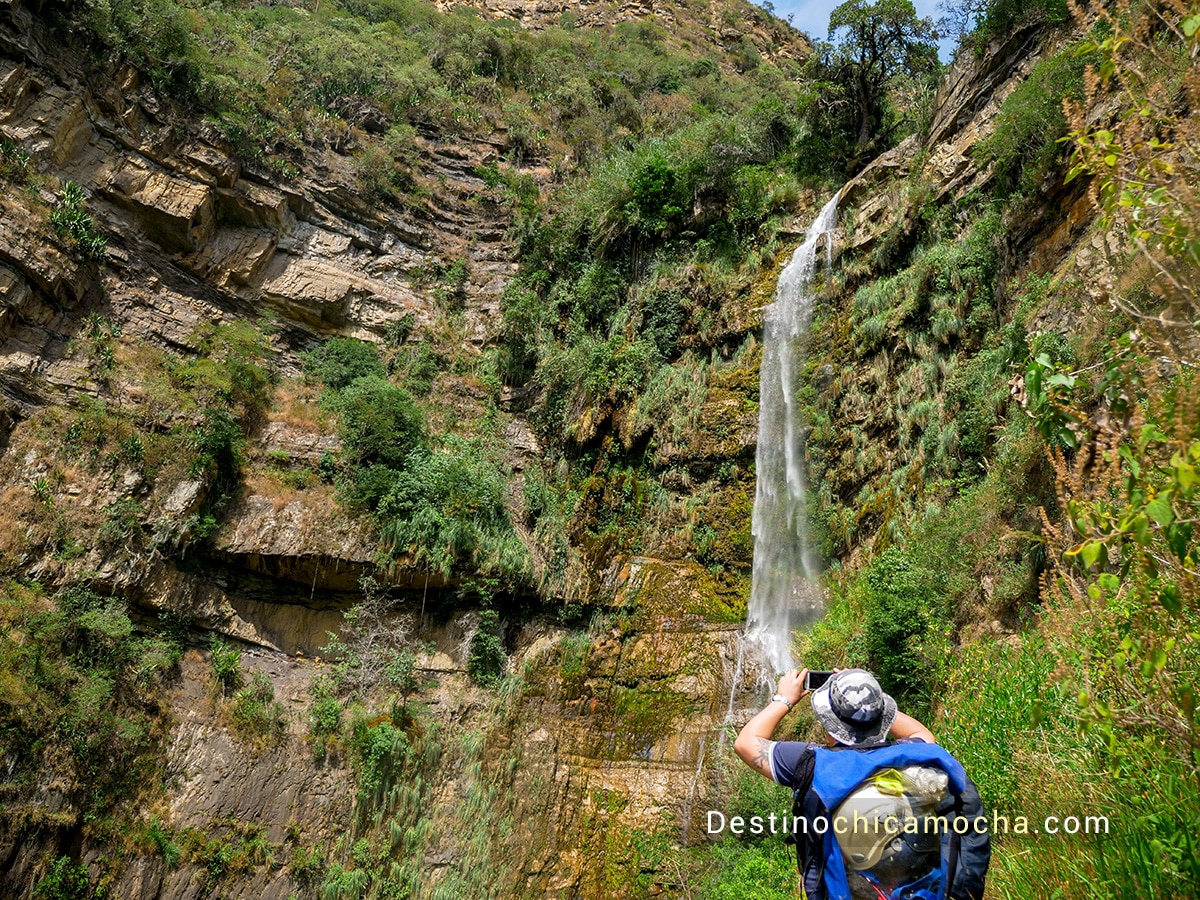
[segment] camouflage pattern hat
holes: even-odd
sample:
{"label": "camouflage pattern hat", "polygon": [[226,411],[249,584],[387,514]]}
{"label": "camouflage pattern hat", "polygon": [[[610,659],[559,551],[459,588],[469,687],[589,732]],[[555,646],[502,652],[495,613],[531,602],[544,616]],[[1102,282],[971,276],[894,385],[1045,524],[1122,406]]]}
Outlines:
{"label": "camouflage pattern hat", "polygon": [[874,676],[862,669],[849,669],[835,674],[820,688],[813,693],[811,700],[816,717],[831,736],[840,743],[850,745],[879,742],[885,739],[896,717],[897,707],[893,698],[884,692]]}

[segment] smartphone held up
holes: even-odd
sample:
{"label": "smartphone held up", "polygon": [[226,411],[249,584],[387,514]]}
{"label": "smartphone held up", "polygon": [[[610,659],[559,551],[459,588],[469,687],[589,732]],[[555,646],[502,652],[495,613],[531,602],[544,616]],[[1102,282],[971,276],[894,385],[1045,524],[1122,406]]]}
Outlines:
{"label": "smartphone held up", "polygon": [[816,690],[824,685],[834,673],[833,671],[808,670],[806,673],[803,688],[808,691]]}

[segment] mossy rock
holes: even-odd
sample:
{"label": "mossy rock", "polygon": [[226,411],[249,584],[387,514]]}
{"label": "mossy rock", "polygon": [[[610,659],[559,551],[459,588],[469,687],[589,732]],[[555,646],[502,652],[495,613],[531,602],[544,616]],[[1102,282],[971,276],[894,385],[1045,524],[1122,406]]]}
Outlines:
{"label": "mossy rock", "polygon": [[676,619],[688,619],[709,623],[740,622],[744,620],[749,593],[749,579],[726,573],[715,575],[699,563],[689,560],[667,561],[644,557],[632,557],[622,565],[617,576],[614,605],[636,608],[639,614]]}
{"label": "mossy rock", "polygon": [[675,720],[692,712],[695,704],[693,700],[685,695],[668,690],[645,689],[640,686],[632,688],[615,686],[613,696],[613,710],[614,752],[620,757],[649,758],[654,744],[672,732]]}

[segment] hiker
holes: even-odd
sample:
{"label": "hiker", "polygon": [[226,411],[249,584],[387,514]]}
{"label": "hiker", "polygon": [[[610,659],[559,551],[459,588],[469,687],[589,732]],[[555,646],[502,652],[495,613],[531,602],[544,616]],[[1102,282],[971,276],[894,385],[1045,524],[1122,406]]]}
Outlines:
{"label": "hiker", "polygon": [[[796,842],[802,888],[808,900],[915,898],[982,899],[991,842],[978,791],[954,758],[936,743],[934,735],[918,720],[902,712],[870,673],[860,669],[839,670],[813,691],[805,690],[808,669],[784,674],[770,703],[742,728],[733,749],[744,762],[765,777],[794,790],[793,831],[787,840]],[[776,741],[771,738],[783,718],[803,697],[811,695],[812,710],[827,734],[823,745],[800,741]],[[874,829],[845,827],[853,818],[874,823]],[[952,826],[964,816],[973,826],[961,835]]]}

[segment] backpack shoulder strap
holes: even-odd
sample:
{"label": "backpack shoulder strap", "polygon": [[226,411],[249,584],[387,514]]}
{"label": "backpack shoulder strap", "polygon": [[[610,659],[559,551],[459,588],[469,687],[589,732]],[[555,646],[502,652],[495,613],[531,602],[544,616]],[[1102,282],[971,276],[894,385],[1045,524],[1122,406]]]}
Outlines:
{"label": "backpack shoulder strap", "polygon": [[[803,818],[810,810],[806,810],[806,801],[811,790],[815,766],[815,754],[811,748],[803,752],[794,768],[792,781],[793,799],[792,815],[794,820]],[[799,871],[803,873],[812,855],[811,843],[805,835],[798,835],[792,832],[785,841],[795,844],[797,849],[797,862]]]}
{"label": "backpack shoulder strap", "polygon": [[[950,831],[948,844],[945,848],[944,856],[942,860],[946,875],[945,880],[945,895],[951,898],[956,878],[961,847],[961,835],[954,827]],[[952,811],[955,823],[963,814],[963,805],[961,793],[952,795],[953,799]]]}

